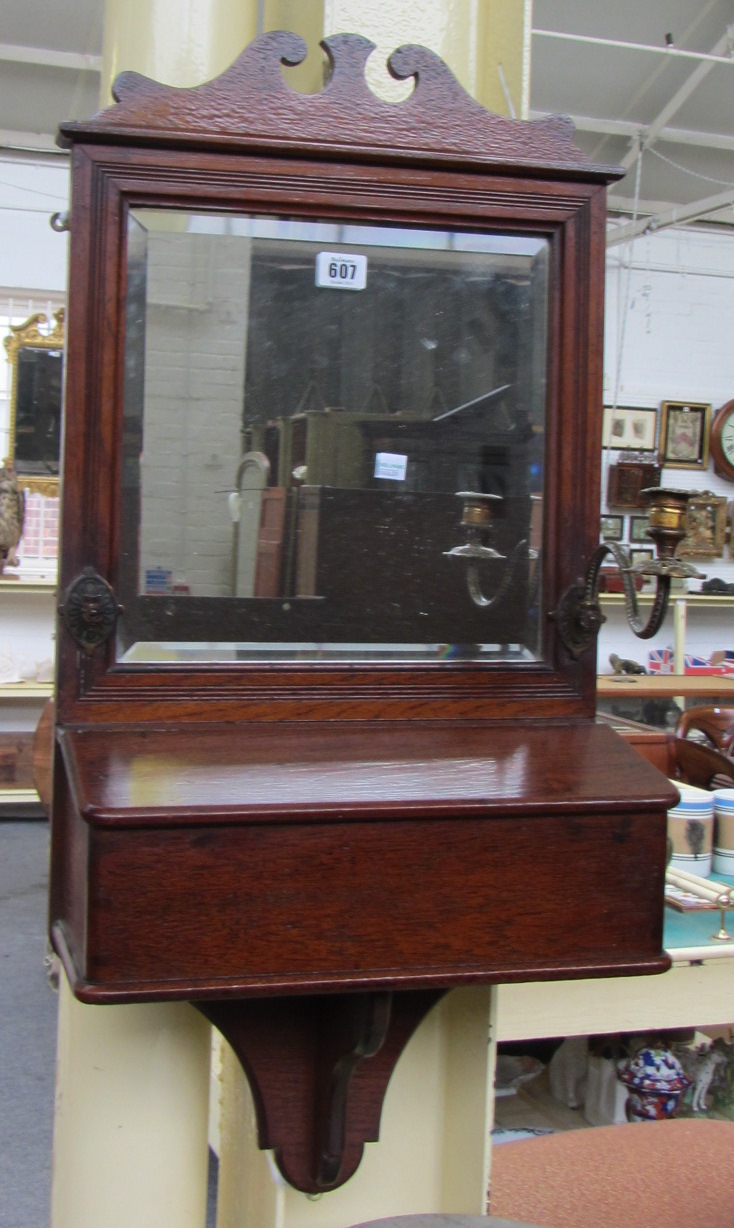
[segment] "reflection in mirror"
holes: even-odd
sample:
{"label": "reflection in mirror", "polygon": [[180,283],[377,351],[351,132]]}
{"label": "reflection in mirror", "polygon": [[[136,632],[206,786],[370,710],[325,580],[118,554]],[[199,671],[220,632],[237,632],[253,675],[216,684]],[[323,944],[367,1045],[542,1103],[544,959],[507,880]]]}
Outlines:
{"label": "reflection in mirror", "polygon": [[53,314],[53,323],[42,313],[36,313],[21,325],[11,325],[10,334],[3,339],[10,368],[10,422],[8,455],[24,487],[44,495],[58,495],[62,404],[64,330],[65,312],[61,309]]}
{"label": "reflection in mirror", "polygon": [[541,653],[539,622],[547,337],[548,243],[541,237],[135,209],[129,218],[124,417],[120,654],[125,660],[428,659],[535,660]]}

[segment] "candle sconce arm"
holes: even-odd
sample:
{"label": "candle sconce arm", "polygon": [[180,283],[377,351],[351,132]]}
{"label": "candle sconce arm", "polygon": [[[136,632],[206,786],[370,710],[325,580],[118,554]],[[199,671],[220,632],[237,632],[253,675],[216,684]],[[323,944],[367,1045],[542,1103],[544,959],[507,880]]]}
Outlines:
{"label": "candle sconce arm", "polygon": [[[651,505],[648,535],[657,547],[659,557],[633,565],[629,550],[615,542],[603,542],[591,557],[585,577],[565,590],[551,616],[555,620],[562,643],[574,658],[580,657],[593,643],[605,618],[599,603],[600,569],[605,558],[611,554],[620,572],[624,591],[627,621],[634,634],[640,639],[651,639],[659,630],[666,615],[672,579],[705,578],[696,568],[675,556],[675,551],[685,535],[685,526],[688,492],[651,488],[641,493],[649,498]],[[635,580],[637,576],[656,581],[655,595],[647,621],[643,621],[639,608]]]}
{"label": "candle sconce arm", "polygon": [[[529,553],[527,540],[522,540],[516,544],[508,560],[498,587],[491,597],[486,597],[482,589],[481,570],[479,561],[470,559],[467,566],[467,586],[473,603],[480,608],[490,609],[498,605],[512,588],[518,572],[518,565],[521,559],[535,557]],[[504,558],[497,554],[496,558]]]}

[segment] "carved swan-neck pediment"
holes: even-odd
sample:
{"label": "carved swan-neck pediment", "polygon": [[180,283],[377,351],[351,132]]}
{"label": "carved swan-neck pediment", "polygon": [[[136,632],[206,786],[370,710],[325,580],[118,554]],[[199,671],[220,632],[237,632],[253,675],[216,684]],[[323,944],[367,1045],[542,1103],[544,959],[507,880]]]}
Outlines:
{"label": "carved swan-neck pediment", "polygon": [[243,147],[305,149],[315,144],[341,155],[364,157],[390,149],[392,157],[460,163],[467,160],[537,173],[540,166],[592,178],[609,177],[609,169],[591,165],[573,141],[574,127],[569,119],[558,115],[531,121],[511,119],[488,112],[466,92],[440,57],[425,47],[407,44],[396,49],[387,60],[388,71],[395,80],[415,80],[410,96],[401,102],[389,102],[372,92],[366,76],[367,63],[376,45],[358,34],[336,34],[321,41],[329,69],[323,89],[315,94],[302,94],[289,85],[287,68],[306,61],[307,43],[293,32],[277,31],[259,35],[219,77],[188,89],[169,86],[130,71],[118,76],[112,89],[116,103],[89,120],[60,125],[64,144],[79,139],[237,149]]}

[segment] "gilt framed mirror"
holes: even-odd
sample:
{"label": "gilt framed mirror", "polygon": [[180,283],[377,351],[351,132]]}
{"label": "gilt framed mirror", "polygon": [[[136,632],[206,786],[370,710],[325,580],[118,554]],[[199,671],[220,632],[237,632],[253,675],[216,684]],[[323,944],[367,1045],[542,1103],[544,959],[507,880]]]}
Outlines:
{"label": "gilt framed mirror", "polygon": [[59,494],[59,485],[65,325],[65,310],[59,308],[50,319],[43,313],[36,313],[20,325],[12,325],[4,343],[10,369],[10,406],[8,456],[24,488],[46,495],[55,496]]}

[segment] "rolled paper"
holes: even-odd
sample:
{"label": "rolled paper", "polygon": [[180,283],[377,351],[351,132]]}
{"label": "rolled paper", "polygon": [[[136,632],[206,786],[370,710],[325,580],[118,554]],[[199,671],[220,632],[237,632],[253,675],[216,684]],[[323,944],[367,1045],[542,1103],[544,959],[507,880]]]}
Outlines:
{"label": "rolled paper", "polygon": [[[718,889],[721,894],[730,894],[734,889],[710,879],[697,875],[691,873],[685,870],[676,868],[672,872],[680,878],[686,879],[694,884],[713,889]],[[672,873],[668,869],[665,874]]]}
{"label": "rolled paper", "polygon": [[717,884],[710,886],[704,880],[690,881],[695,876],[680,876],[677,871],[668,870],[666,874],[666,881],[681,890],[711,902],[720,907],[727,907],[731,902],[731,894],[729,889]]}

